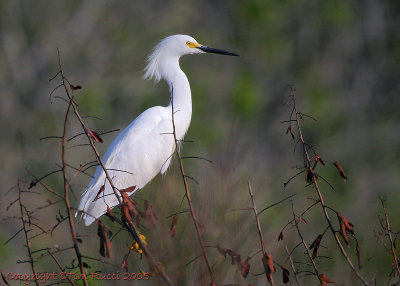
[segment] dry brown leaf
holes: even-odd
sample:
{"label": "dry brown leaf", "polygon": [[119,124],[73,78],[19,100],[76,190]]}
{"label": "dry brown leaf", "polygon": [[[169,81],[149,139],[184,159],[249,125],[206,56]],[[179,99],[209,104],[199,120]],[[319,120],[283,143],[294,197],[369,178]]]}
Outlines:
{"label": "dry brown leaf", "polygon": [[355,236],[355,234],[353,230],[354,225],[343,215],[339,212],[337,212],[337,216],[339,221],[340,227],[340,232],[339,232],[345,241],[347,246],[349,246],[349,239],[347,235],[347,233],[351,234],[351,235]]}
{"label": "dry brown leaf", "polygon": [[282,267],[283,283],[286,284],[290,282],[290,273],[288,269],[284,266],[282,266]]}
{"label": "dry brown leaf", "polygon": [[106,205],[107,207],[107,212],[110,216],[111,219],[114,223],[115,217],[114,219],[114,215],[111,209],[108,205]]}
{"label": "dry brown leaf", "polygon": [[262,262],[264,266],[265,272],[266,272],[268,281],[271,282],[272,278],[272,276],[271,274],[275,272],[275,268],[272,255],[270,254],[265,254],[262,259]]}
{"label": "dry brown leaf", "polygon": [[94,131],[90,129],[86,129],[87,134],[95,140],[95,142],[100,143],[104,142],[103,141],[99,135]]}
{"label": "dry brown leaf", "polygon": [[[321,281],[321,285],[326,285],[327,283],[331,283],[335,284],[335,283],[332,279],[328,278],[325,274],[319,274],[319,280]],[[326,284],[323,284],[324,283]]]}
{"label": "dry brown leaf", "polygon": [[246,278],[248,276],[250,269],[249,258],[247,258],[245,262],[241,265],[241,273],[242,277]]}
{"label": "dry brown leaf", "polygon": [[122,189],[118,191],[122,194],[123,193],[128,193],[134,191],[136,188],[136,186],[132,186],[124,189]]}
{"label": "dry brown leaf", "polygon": [[175,214],[172,219],[170,231],[170,236],[173,237],[174,237],[174,236],[176,232],[176,225],[178,220],[178,216],[179,215]]}
{"label": "dry brown leaf", "polygon": [[306,182],[311,184],[313,181],[313,173],[310,168],[307,168],[306,172],[305,179]]}
{"label": "dry brown leaf", "polygon": [[289,125],[287,129],[286,133],[287,135],[290,131],[290,133],[293,141],[295,138],[295,137],[292,131],[291,125]]}
{"label": "dry brown leaf", "polygon": [[299,220],[305,224],[307,224],[307,222],[304,218],[300,217],[299,216]]}
{"label": "dry brown leaf", "polygon": [[157,221],[158,220],[156,215],[153,210],[152,206],[149,204],[148,200],[145,200],[144,203],[144,209],[145,215],[144,213],[145,218],[149,219],[152,222],[153,226],[156,225]]}
{"label": "dry brown leaf", "polygon": [[121,268],[125,270],[126,271],[128,271],[128,255],[125,255],[123,259],[121,264]]}
{"label": "dry brown leaf", "polygon": [[342,167],[339,162],[335,162],[333,163],[334,165],[338,170],[340,175],[344,181],[347,181],[347,177],[345,171],[344,173],[344,169]]}
{"label": "dry brown leaf", "polygon": [[70,84],[71,91],[72,90],[76,90],[81,89],[83,88],[79,85],[75,85],[77,86]]}
{"label": "dry brown leaf", "polygon": [[97,201],[100,195],[104,190],[105,189],[105,185],[102,185],[99,191],[96,196],[92,202],[93,202]]}
{"label": "dry brown leaf", "polygon": [[97,234],[100,238],[100,248],[99,252],[101,256],[105,257],[106,255],[108,258],[112,258],[111,247],[112,245],[110,240],[109,239],[111,235],[111,233],[107,225],[103,225],[100,220],[96,220],[96,223],[98,227]]}
{"label": "dry brown leaf", "polygon": [[318,250],[321,242],[321,240],[323,236],[322,234],[318,235],[317,237],[310,246],[309,248],[310,250],[313,249],[312,259],[316,259],[315,258],[317,255]]}
{"label": "dry brown leaf", "polygon": [[319,155],[317,154],[315,159],[319,161],[324,167],[325,165],[325,163]]}

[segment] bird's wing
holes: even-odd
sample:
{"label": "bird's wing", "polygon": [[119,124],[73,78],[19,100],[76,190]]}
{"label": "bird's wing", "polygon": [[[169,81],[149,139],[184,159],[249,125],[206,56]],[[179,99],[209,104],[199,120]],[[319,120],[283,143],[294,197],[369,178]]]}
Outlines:
{"label": "bird's wing", "polygon": [[[165,171],[169,164],[171,156],[175,149],[174,139],[173,141],[171,118],[169,109],[165,107],[152,107],[144,112],[138,117],[126,128],[122,131],[109,147],[103,158],[103,161],[114,184],[119,189],[124,189],[132,186],[136,186],[136,190],[141,188],[145,185],[155,176],[161,171]],[[85,212],[85,224],[89,225],[98,217],[105,213],[108,205],[111,208],[119,203],[117,200],[101,166],[98,166],[94,177],[84,192],[78,210]],[[98,193],[104,184],[104,191],[99,195]]]}

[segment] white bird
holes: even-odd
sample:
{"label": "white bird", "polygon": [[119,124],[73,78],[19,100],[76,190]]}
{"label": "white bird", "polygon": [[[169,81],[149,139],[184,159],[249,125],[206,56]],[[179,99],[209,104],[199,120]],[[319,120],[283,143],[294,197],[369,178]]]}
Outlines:
{"label": "white bird", "polygon": [[[104,155],[103,161],[116,188],[123,189],[136,186],[136,188],[130,195],[142,188],[159,173],[164,174],[168,168],[176,146],[173,135],[172,114],[172,105],[173,103],[175,132],[177,140],[182,140],[188,129],[191,120],[192,106],[190,85],[186,76],[179,66],[179,60],[181,56],[190,54],[213,53],[235,56],[239,56],[234,53],[201,45],[192,37],[185,35],[173,35],[164,39],[154,48],[153,52],[148,58],[144,78],[149,79],[154,78],[155,82],[165,79],[172,94],[170,104],[165,107],[157,106],[149,108],[142,113],[117,136]],[[118,205],[118,201],[111,187],[101,166],[98,166],[93,178],[83,193],[77,213],[82,213],[85,225],[89,225],[107,211],[107,205],[111,208]],[[95,199],[104,184],[104,191],[96,201]]]}

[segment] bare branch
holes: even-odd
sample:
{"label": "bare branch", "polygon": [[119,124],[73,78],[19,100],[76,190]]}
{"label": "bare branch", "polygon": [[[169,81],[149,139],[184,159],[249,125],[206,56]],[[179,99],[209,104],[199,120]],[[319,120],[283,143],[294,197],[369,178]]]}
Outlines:
{"label": "bare branch", "polygon": [[[29,231],[26,226],[24,210],[24,206],[22,200],[22,192],[21,186],[19,180],[18,183],[18,198],[20,209],[21,220],[23,228],[23,231],[25,235],[26,245],[28,251],[29,263],[31,267],[32,271],[33,274],[37,273],[34,266],[34,262],[32,254],[30,237],[29,237],[28,233]],[[34,277],[34,281],[37,286],[39,286],[39,284],[36,278],[37,277]]]}
{"label": "bare branch", "polygon": [[393,258],[394,264],[399,277],[400,277],[400,271],[399,260],[396,254],[396,250],[395,243],[392,236],[392,230],[389,221],[388,215],[386,209],[385,202],[381,197],[381,202],[382,206],[385,216],[385,221],[386,225],[385,229],[390,241],[391,251]]}
{"label": "bare branch", "polygon": [[187,179],[188,178],[194,179],[186,175],[183,166],[182,157],[180,153],[178,141],[176,135],[175,123],[174,118],[174,97],[173,99],[174,93],[173,87],[172,85],[171,96],[171,103],[172,121],[173,133],[175,145],[175,151],[178,157],[179,165],[180,170],[185,191],[186,197],[188,202],[191,215],[196,231],[196,234],[202,251],[202,255],[205,261],[211,280],[212,284],[216,285],[215,277],[208,257],[206,251],[203,239],[201,233],[199,224],[194,209],[190,194]]}

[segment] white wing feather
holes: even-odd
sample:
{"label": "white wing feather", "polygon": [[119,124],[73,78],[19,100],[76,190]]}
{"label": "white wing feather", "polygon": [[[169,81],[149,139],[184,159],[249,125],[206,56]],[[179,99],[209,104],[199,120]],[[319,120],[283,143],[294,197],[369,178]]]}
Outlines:
{"label": "white wing feather", "polygon": [[[136,186],[136,190],[128,195],[130,195],[144,186],[160,172],[164,173],[167,169],[170,163],[171,156],[175,149],[175,145],[172,133],[171,108],[157,106],[146,110],[121,132],[112,143],[103,157],[103,161],[116,188],[121,189]],[[101,166],[98,166],[93,179],[83,193],[81,201],[77,211],[82,211],[85,221],[85,225],[89,225],[97,218],[104,214],[107,210],[107,205],[111,208],[118,204],[118,200],[116,198]],[[105,184],[104,191],[95,202],[94,200],[100,189]]]}

